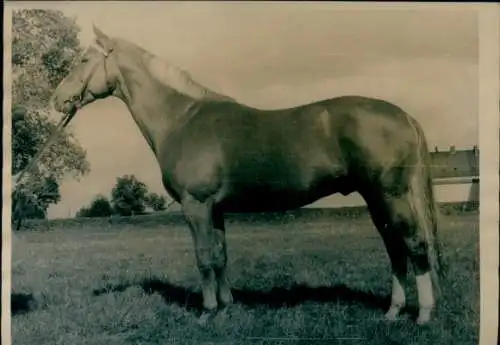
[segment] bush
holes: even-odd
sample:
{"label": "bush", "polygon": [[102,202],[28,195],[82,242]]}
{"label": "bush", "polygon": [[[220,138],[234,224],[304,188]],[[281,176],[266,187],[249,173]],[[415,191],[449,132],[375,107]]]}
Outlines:
{"label": "bush", "polygon": [[166,209],[166,197],[153,192],[154,193],[151,193],[147,196],[145,201],[147,206],[151,208],[152,210],[156,212],[163,211]]}
{"label": "bush", "polygon": [[76,212],[75,217],[78,218],[83,218],[88,217],[89,209],[86,207],[82,207],[81,209]]}
{"label": "bush", "polygon": [[92,201],[89,207],[83,207],[77,212],[76,216],[77,218],[88,217],[110,217],[113,213],[113,209],[110,202],[106,196],[99,195]]}
{"label": "bush", "polygon": [[148,191],[146,185],[140,181],[133,175],[126,175],[117,178],[117,182],[112,190],[111,197],[112,195],[111,201],[115,212],[122,216],[129,216],[135,214],[143,214],[146,206]]}

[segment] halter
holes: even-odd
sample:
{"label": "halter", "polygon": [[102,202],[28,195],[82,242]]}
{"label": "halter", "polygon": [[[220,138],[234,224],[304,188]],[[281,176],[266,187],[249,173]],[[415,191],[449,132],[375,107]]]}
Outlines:
{"label": "halter", "polygon": [[109,55],[113,50],[112,49],[108,52],[101,47],[100,45],[96,44],[91,44],[89,47],[91,46],[95,48],[103,55],[105,56],[103,57],[108,57]]}
{"label": "halter", "polygon": [[[104,56],[104,72],[106,76],[106,80],[107,78],[107,74],[108,74],[106,62],[107,59],[111,54],[114,50],[112,47],[108,52],[104,49],[98,44],[92,44],[91,46],[93,47]],[[125,81],[121,72],[118,66],[118,64],[115,64],[118,74],[117,76],[119,80],[118,80],[120,84],[122,91],[127,99],[131,98],[130,93],[126,85]],[[97,63],[95,67],[94,67],[89,75],[91,76],[95,68],[97,68],[98,64]]]}

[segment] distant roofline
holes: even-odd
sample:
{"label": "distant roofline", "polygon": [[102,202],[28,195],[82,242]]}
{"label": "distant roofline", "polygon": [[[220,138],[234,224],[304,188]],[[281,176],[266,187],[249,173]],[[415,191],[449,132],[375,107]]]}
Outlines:
{"label": "distant roofline", "polygon": [[443,147],[435,146],[429,147],[430,152],[447,153],[454,151],[457,152],[470,152],[475,150],[479,150],[479,145],[474,145],[466,147],[459,147],[452,145],[451,145],[447,147]]}
{"label": "distant roofline", "polygon": [[[479,145],[477,144],[475,145],[463,146],[452,145],[446,146],[442,146],[432,145],[433,148],[436,147],[441,150],[446,151],[444,150],[449,150],[450,148],[454,146],[456,148],[454,149],[461,150],[472,149],[476,146],[478,147]],[[429,146],[431,146],[430,144]]]}

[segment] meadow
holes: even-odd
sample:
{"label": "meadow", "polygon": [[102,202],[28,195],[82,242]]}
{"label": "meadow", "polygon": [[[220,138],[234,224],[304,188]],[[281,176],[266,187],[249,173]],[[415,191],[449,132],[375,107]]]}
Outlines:
{"label": "meadow", "polygon": [[131,344],[466,344],[477,344],[479,324],[479,226],[477,212],[457,212],[442,216],[440,233],[445,247],[445,256],[450,265],[448,279],[443,284],[445,293],[436,320],[427,326],[419,327],[413,321],[416,311],[416,290],[410,290],[407,312],[397,322],[389,323],[382,319],[390,300],[391,276],[388,258],[380,238],[366,213],[350,216],[309,211],[305,214],[288,213],[280,216],[231,216],[227,223],[227,233],[230,277],[236,303],[205,326],[198,324],[201,300],[192,242],[187,226],[178,215],[146,217],[136,220],[110,220],[106,219],[55,221],[18,233],[14,248],[12,319],[13,345],[100,344],[120,345]]}

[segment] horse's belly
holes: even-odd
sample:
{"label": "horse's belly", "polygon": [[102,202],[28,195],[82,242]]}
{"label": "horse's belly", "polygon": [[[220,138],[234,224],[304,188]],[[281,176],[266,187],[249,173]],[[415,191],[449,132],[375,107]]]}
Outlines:
{"label": "horse's belly", "polygon": [[303,203],[301,195],[291,195],[290,193],[270,192],[263,192],[254,191],[250,193],[236,193],[229,195],[222,200],[223,208],[225,211],[232,212],[259,212],[284,210],[301,207]]}
{"label": "horse's belly", "polygon": [[287,183],[286,180],[279,183],[274,183],[267,181],[256,181],[252,183],[233,183],[219,202],[225,211],[230,212],[255,212],[278,211],[294,209],[305,206],[323,197],[339,192],[343,194],[349,194],[354,190],[354,186],[349,183],[345,177],[330,177],[308,184],[301,184]]}

